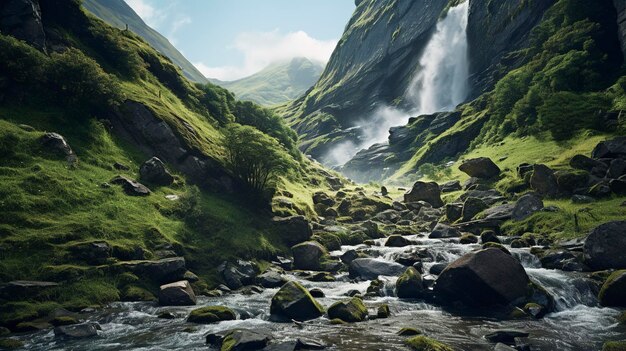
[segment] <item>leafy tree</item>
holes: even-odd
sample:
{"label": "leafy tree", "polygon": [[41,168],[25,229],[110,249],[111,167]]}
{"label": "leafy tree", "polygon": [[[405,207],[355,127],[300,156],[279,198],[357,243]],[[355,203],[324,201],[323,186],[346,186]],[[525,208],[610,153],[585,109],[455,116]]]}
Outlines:
{"label": "leafy tree", "polygon": [[254,190],[261,192],[268,188],[271,184],[278,176],[287,172],[293,164],[292,158],[285,152],[283,147],[273,138],[250,126],[244,126],[236,124],[231,124],[226,132],[225,144],[227,153],[227,159],[228,167],[237,178]]}

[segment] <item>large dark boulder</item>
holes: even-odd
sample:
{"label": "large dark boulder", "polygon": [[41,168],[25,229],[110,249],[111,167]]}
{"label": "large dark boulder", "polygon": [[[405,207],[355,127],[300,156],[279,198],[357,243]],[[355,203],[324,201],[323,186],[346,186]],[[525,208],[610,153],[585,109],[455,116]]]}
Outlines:
{"label": "large dark boulder", "polygon": [[459,167],[458,169],[472,177],[484,179],[489,179],[495,177],[499,175],[501,171],[499,167],[490,159],[485,157],[481,157],[479,158],[471,159],[464,161]]}
{"label": "large dark boulder", "polygon": [[596,146],[592,152],[592,158],[596,159],[607,158],[611,158],[626,157],[626,137],[619,137],[614,139],[601,142]]}
{"label": "large dark boulder", "polygon": [[461,233],[459,229],[443,223],[437,223],[431,232],[429,238],[433,239],[438,238],[446,238],[461,237]]}
{"label": "large dark boulder", "polygon": [[162,306],[181,306],[196,305],[196,297],[194,292],[189,282],[185,280],[164,285],[160,286],[159,297],[159,304]]}
{"label": "large dark boulder", "polygon": [[606,176],[608,178],[615,179],[619,178],[625,174],[626,174],[626,160],[622,159],[613,159],[610,163]]}
{"label": "large dark boulder", "polygon": [[37,0],[5,0],[0,5],[0,30],[5,34],[11,35],[18,39],[23,40],[40,50],[46,51],[46,37],[42,21],[41,9]]}
{"label": "large dark boulder", "polygon": [[252,284],[256,275],[260,273],[260,270],[257,264],[249,261],[239,260],[232,262],[224,262],[218,266],[217,270],[227,287],[231,289],[238,289],[246,285]]}
{"label": "large dark boulder", "polygon": [[422,279],[421,274],[413,267],[409,267],[398,279],[396,283],[396,293],[397,297],[402,298],[419,298],[423,293],[425,288]]}
{"label": "large dark boulder", "polygon": [[450,302],[459,301],[468,306],[480,306],[505,305],[513,303],[526,297],[529,292],[530,280],[521,264],[511,256],[497,249],[490,248],[467,254],[448,265],[436,281],[434,290],[436,295],[444,301]]}
{"label": "large dark boulder", "polygon": [[282,286],[276,294],[272,297],[270,309],[270,314],[297,320],[308,320],[317,318],[324,314],[324,309],[311,295],[302,285],[294,281],[290,281]]}
{"label": "large dark boulder", "polygon": [[223,331],[206,335],[206,343],[222,351],[241,351],[264,350],[272,339],[271,335],[268,331],[256,328],[255,330],[241,329],[236,329]]}
{"label": "large dark boulder", "polygon": [[403,273],[406,267],[400,264],[379,259],[369,258],[357,258],[350,263],[349,268],[349,275],[353,278],[360,278],[366,280],[376,279],[380,276],[398,276]]}
{"label": "large dark boulder", "polygon": [[558,189],[561,193],[565,193],[570,194],[578,191],[587,187],[589,182],[590,176],[588,172],[579,170],[569,170],[567,171],[561,171],[555,172],[555,176],[557,181]]}
{"label": "large dark boulder", "polygon": [[476,215],[485,210],[490,206],[481,199],[473,197],[468,197],[463,204],[461,217],[462,221],[469,221],[473,219]]}
{"label": "large dark boulder", "polygon": [[89,323],[76,324],[72,325],[58,326],[54,328],[54,333],[56,338],[80,339],[98,336],[98,331],[102,329],[98,323],[93,323],[89,322]]}
{"label": "large dark boulder", "polygon": [[387,238],[385,245],[387,247],[403,247],[411,245],[412,243],[411,241],[400,235],[392,235]]}
{"label": "large dark boulder", "polygon": [[442,193],[447,193],[462,190],[462,188],[461,184],[459,180],[454,180],[456,181],[450,181],[441,185],[440,188]]}
{"label": "large dark boulder", "polygon": [[602,306],[615,307],[626,307],[626,270],[622,270],[612,273],[603,285],[600,291],[599,296],[599,300]]}
{"label": "large dark boulder", "polygon": [[229,308],[222,306],[207,306],[192,310],[189,315],[187,321],[191,323],[202,324],[209,324],[229,320],[236,320],[236,314]]}
{"label": "large dark boulder", "polygon": [[59,155],[68,157],[74,154],[72,149],[69,144],[63,136],[57,133],[52,133],[50,132],[45,134],[40,138],[40,142],[42,146],[45,150]]}
{"label": "large dark boulder", "polygon": [[80,260],[92,265],[97,265],[104,264],[111,256],[111,249],[107,242],[101,241],[95,241],[93,242],[79,243],[69,247],[69,250],[74,258]]}
{"label": "large dark boulder", "polygon": [[266,288],[278,288],[288,281],[279,273],[275,271],[268,271],[256,277],[256,283]]}
{"label": "large dark boulder", "polygon": [[512,214],[511,218],[516,221],[519,221],[525,219],[534,213],[539,211],[543,209],[544,205],[543,201],[540,196],[534,193],[530,193],[522,196],[515,204]]}
{"label": "large dark boulder", "polygon": [[294,264],[295,268],[305,270],[316,270],[320,269],[321,265],[321,259],[328,254],[326,250],[322,245],[317,242],[313,241],[309,241],[294,246],[291,248],[294,260]]}
{"label": "large dark boulder", "polygon": [[404,194],[404,203],[411,203],[420,201],[424,201],[436,208],[442,207],[444,204],[441,198],[441,192],[438,184],[434,182],[425,182],[417,181],[413,186],[411,190]]}
{"label": "large dark boulder", "polygon": [[141,165],[139,172],[140,172],[140,178],[144,181],[155,185],[159,185],[166,186],[172,184],[174,180],[173,176],[168,172],[164,164],[158,157],[153,157],[145,162]]}
{"label": "large dark boulder", "polygon": [[533,172],[530,178],[530,185],[532,189],[541,194],[544,195],[552,196],[556,194],[558,189],[558,185],[554,173],[554,171],[545,165],[541,164],[535,164],[533,167]]}
{"label": "large dark boulder", "polygon": [[332,320],[337,319],[341,320],[345,322],[352,323],[364,321],[368,315],[368,311],[360,297],[354,297],[348,301],[342,302],[344,301],[337,302],[332,305],[328,308],[328,318]]}
{"label": "large dark boulder", "polygon": [[585,263],[592,268],[597,270],[610,269],[626,269],[626,236],[626,221],[613,221],[601,225],[595,228],[587,238],[583,247]]}
{"label": "large dark boulder", "polygon": [[126,194],[130,196],[148,196],[151,192],[149,188],[138,182],[129,178],[122,176],[118,176],[109,181],[113,184],[120,185],[123,189]]}
{"label": "large dark boulder", "polygon": [[292,246],[310,239],[313,234],[311,226],[308,220],[303,216],[292,216],[290,217],[276,217],[272,220],[274,224],[281,233],[281,237],[286,244]]}
{"label": "large dark boulder", "polygon": [[583,155],[576,155],[571,158],[569,164],[572,168],[581,170],[590,171],[596,167],[607,167],[603,163],[599,161]]}

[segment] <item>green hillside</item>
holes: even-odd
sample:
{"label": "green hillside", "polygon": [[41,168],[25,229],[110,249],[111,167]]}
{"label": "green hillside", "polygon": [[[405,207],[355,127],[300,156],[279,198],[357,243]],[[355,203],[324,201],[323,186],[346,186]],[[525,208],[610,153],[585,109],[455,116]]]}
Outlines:
{"label": "green hillside", "polygon": [[83,6],[90,12],[111,25],[124,30],[127,24],[129,29],[140,36],[154,48],[162,54],[166,56],[182,69],[185,76],[194,82],[205,83],[209,81],[192,64],[161,34],[147,25],[133,10],[124,0],[83,0]]}

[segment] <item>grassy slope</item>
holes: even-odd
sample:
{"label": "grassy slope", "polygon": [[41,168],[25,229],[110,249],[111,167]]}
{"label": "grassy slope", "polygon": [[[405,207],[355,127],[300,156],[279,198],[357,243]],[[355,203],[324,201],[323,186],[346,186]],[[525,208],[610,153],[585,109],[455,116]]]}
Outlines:
{"label": "grassy slope", "polygon": [[184,74],[190,79],[196,82],[205,83],[208,81],[195,67],[192,63],[187,60],[166,38],[143,22],[143,20],[122,0],[83,0],[83,6],[92,13],[109,24],[118,28],[123,29],[128,24],[130,30],[138,34],[160,52],[168,57],[183,70]]}

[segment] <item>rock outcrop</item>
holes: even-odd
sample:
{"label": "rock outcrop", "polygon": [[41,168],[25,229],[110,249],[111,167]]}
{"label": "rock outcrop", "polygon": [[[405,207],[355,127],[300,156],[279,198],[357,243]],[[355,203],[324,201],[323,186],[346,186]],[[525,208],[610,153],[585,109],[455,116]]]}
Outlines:
{"label": "rock outcrop", "polygon": [[279,291],[272,297],[270,309],[270,314],[300,321],[308,320],[320,317],[324,313],[324,309],[301,284],[292,281],[283,285]]}

